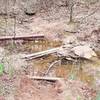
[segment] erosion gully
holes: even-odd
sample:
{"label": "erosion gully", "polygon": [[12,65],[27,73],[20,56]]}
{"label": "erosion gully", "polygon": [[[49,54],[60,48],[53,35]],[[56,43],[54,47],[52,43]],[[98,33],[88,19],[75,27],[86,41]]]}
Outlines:
{"label": "erosion gully", "polygon": [[[100,79],[100,61],[99,57],[97,58],[93,58],[93,61],[84,60],[82,59],[78,59],[77,62],[73,62],[64,60],[62,60],[62,62],[55,64],[49,72],[48,75],[51,76],[55,76],[64,78],[68,79],[69,78],[75,80],[79,80],[86,83],[90,85],[94,88],[98,88],[98,83]],[[17,52],[22,52],[22,53],[24,52],[28,54],[37,52],[45,50],[56,47],[58,47],[63,43],[60,41],[50,41],[46,39],[42,39],[44,40],[37,40],[31,41],[27,41],[21,44],[16,42],[16,46],[14,47]],[[44,75],[44,74],[48,69],[48,68],[52,63],[53,62],[59,59],[60,58],[55,55],[51,54],[52,55],[49,55],[39,58],[28,61],[28,63],[31,63],[31,65],[33,68],[34,69],[33,72],[34,75]],[[8,48],[6,49],[11,49],[10,45],[6,47]],[[100,53],[97,54],[100,55]]]}

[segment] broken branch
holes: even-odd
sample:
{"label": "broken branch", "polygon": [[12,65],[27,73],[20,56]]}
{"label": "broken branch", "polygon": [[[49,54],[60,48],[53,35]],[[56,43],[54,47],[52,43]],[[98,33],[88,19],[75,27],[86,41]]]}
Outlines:
{"label": "broken branch", "polygon": [[56,47],[58,48],[54,48],[52,49],[39,52],[27,55],[24,57],[22,58],[27,59],[32,59],[40,57],[46,55],[54,53],[55,53],[62,47]]}
{"label": "broken branch", "polygon": [[61,60],[56,60],[58,61],[54,61],[53,64],[52,62],[48,69],[45,73],[44,75],[47,75],[53,66]]}
{"label": "broken branch", "polygon": [[52,81],[58,81],[62,79],[63,78],[53,77],[46,77],[34,76],[28,76],[30,75],[26,76],[31,79],[37,80],[41,80]]}
{"label": "broken branch", "polygon": [[42,34],[37,34],[33,35],[23,36],[15,36],[17,37],[13,36],[2,36],[0,37],[0,41],[11,40],[32,40],[38,38],[44,38],[44,35]]}

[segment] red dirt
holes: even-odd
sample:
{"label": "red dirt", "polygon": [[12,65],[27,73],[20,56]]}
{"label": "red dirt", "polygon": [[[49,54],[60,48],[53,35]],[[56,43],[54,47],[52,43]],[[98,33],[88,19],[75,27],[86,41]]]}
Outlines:
{"label": "red dirt", "polygon": [[0,100],[5,100],[3,96],[0,96]]}
{"label": "red dirt", "polygon": [[67,81],[67,82],[64,86],[64,82],[62,81],[52,83],[54,82],[39,81],[33,80],[32,80],[26,77],[22,77],[20,80],[20,83],[17,89],[16,94],[14,97],[16,98],[13,100],[64,100],[70,98],[70,100],[77,100],[77,98],[79,95],[82,99],[83,100],[83,99],[88,100],[90,97],[91,99],[92,100],[94,97],[95,99],[96,93],[97,92],[87,86],[86,84],[81,83],[77,81]]}
{"label": "red dirt", "polygon": [[15,100],[61,100],[59,94],[62,92],[59,88],[58,90],[56,85],[56,88],[54,83],[47,83],[47,84],[43,82],[42,81],[42,85],[38,83],[40,82],[34,81],[33,81],[25,77],[23,78],[21,78],[20,83],[20,84],[17,90],[17,94],[15,96]]}

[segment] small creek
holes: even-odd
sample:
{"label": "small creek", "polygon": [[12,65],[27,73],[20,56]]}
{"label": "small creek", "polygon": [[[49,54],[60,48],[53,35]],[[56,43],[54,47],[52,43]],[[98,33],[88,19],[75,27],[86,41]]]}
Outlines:
{"label": "small creek", "polygon": [[[93,61],[82,60],[78,59],[76,64],[76,62],[67,61],[65,60],[61,62],[63,63],[59,63],[55,64],[49,72],[48,74],[51,75],[59,77],[74,79],[81,80],[81,81],[86,83],[94,87],[98,87],[98,83],[100,86],[100,61],[99,57],[97,58],[93,58]],[[35,40],[37,41],[29,41],[24,43],[20,46],[18,45],[16,49],[16,51],[20,52],[24,52],[28,54],[41,51],[49,49],[54,47],[58,47],[63,43],[56,41],[40,40],[41,41]],[[30,65],[32,66],[34,70],[34,74],[37,75],[42,75],[46,72],[48,68],[51,64],[53,62],[59,59],[58,57],[52,54],[53,55],[50,55],[39,58],[29,61],[27,62],[32,64]]]}
{"label": "small creek", "polygon": [[[78,61],[76,64],[75,62],[63,61],[62,64],[55,64],[53,68],[52,68],[50,72],[54,75],[56,76],[65,78],[78,79],[89,84],[90,85],[95,85],[95,83],[98,79],[99,80],[100,75],[99,71],[100,73],[100,59],[98,58],[93,58],[93,62],[84,60],[78,60]],[[61,44],[61,42],[53,41],[51,42],[47,40],[42,40],[44,41],[35,41],[28,43],[27,42],[24,46],[24,50],[28,51],[30,53],[46,50],[51,48],[60,46]],[[52,62],[53,62],[58,59],[58,57],[54,55],[49,55],[45,57],[32,60],[33,65],[34,69],[38,73],[42,74],[45,73],[48,68]]]}

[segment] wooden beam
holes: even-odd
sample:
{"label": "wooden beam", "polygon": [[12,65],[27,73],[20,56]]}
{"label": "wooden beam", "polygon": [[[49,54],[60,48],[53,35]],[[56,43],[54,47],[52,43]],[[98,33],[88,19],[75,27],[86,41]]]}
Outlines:
{"label": "wooden beam", "polygon": [[0,37],[0,41],[11,40],[31,40],[36,39],[40,38],[38,39],[44,38],[44,35],[42,34],[36,34],[32,35],[28,35],[18,36],[13,37],[15,36],[2,36]]}

